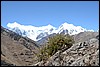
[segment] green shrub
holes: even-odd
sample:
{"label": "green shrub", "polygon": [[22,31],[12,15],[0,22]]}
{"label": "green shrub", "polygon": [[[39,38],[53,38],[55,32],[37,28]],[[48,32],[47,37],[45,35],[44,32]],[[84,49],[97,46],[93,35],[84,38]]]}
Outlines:
{"label": "green shrub", "polygon": [[51,56],[55,54],[58,50],[61,50],[65,48],[70,48],[74,42],[73,38],[69,35],[67,34],[68,35],[58,34],[54,35],[56,36],[51,37],[48,39],[48,43],[45,45],[47,46],[45,46],[40,50],[40,54],[38,54],[39,60],[39,61],[46,60]]}

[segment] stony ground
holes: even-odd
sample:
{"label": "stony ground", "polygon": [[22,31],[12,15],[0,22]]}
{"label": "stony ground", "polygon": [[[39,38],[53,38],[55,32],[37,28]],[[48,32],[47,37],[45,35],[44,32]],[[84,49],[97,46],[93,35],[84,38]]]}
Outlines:
{"label": "stony ground", "polygon": [[99,66],[99,39],[95,37],[90,39],[89,40],[73,44],[73,46],[72,47],[68,49],[63,51],[61,50],[56,53],[52,56],[46,61],[45,62],[43,61],[37,63],[32,66]]}

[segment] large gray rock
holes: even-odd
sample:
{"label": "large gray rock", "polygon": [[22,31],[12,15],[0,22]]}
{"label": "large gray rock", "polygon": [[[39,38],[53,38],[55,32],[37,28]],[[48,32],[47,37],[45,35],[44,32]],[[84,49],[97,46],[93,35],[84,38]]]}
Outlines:
{"label": "large gray rock", "polygon": [[52,56],[43,64],[37,64],[40,66],[99,66],[99,39],[94,37],[90,39],[89,40],[77,43],[73,44],[73,46],[66,50],[62,52],[63,51],[59,51],[57,52]]}

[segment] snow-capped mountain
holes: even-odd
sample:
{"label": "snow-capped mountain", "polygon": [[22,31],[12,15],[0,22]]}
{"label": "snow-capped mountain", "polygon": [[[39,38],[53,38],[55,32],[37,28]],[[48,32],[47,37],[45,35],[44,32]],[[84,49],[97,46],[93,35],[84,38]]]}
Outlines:
{"label": "snow-capped mountain", "polygon": [[8,29],[9,29],[25,37],[27,37],[35,41],[37,41],[43,38],[44,37],[54,33],[59,33],[68,34],[72,35],[77,34],[81,32],[88,31],[94,31],[92,30],[85,30],[87,29],[80,27],[82,26],[75,26],[72,24],[70,24],[66,23],[66,22],[59,26],[58,29],[49,24],[50,25],[40,27],[30,26],[32,25],[27,25],[27,26],[19,24],[16,22],[12,23],[8,23],[7,25]]}
{"label": "snow-capped mountain", "polygon": [[81,32],[88,31],[86,29],[81,27],[82,26],[74,26],[73,24],[63,23],[60,27],[59,25],[58,32],[59,33],[63,33],[72,35],[77,34]]}
{"label": "snow-capped mountain", "polygon": [[56,31],[56,28],[50,25],[50,24],[46,26],[38,27],[33,26],[29,25],[27,26],[21,25],[16,22],[12,23],[8,23],[7,25],[9,29],[23,36],[29,37],[31,39],[36,41],[42,38],[43,37],[44,37],[53,33],[56,33],[55,29]]}

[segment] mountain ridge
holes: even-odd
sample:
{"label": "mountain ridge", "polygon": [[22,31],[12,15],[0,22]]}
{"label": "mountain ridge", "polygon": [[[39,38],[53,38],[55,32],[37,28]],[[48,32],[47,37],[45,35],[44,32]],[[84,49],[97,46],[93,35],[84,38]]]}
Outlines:
{"label": "mountain ridge", "polygon": [[30,25],[25,25],[27,26],[19,24],[16,22],[13,23],[9,23],[7,24],[8,28],[9,29],[23,36],[28,37],[33,40],[36,41],[37,41],[43,38],[44,37],[45,37],[51,34],[56,33],[56,34],[59,33],[68,34],[73,35],[77,34],[81,32],[88,31],[94,32],[94,30],[88,30],[80,26],[75,26],[72,24],[70,24],[66,22],[60,25],[58,28],[54,27],[51,25],[50,24],[46,26],[37,27]]}
{"label": "mountain ridge", "polygon": [[2,61],[1,65],[4,66],[10,66],[8,65],[12,66],[10,65],[19,66],[24,66],[29,65],[34,63],[33,57],[34,58],[35,57],[35,53],[37,53],[39,49],[39,48],[35,41],[34,41],[30,39],[17,34],[17,33],[14,32],[2,27],[1,25],[1,63]]}
{"label": "mountain ridge", "polygon": [[[75,41],[75,45],[74,43],[69,49],[62,49],[59,51],[58,51],[46,61],[44,62],[45,61],[38,62],[36,55],[37,54],[39,53],[39,48],[42,48],[40,47],[42,46],[38,47],[38,46],[36,42],[26,37],[21,36],[14,32],[2,27],[1,25],[1,66],[90,66],[88,65],[94,66],[98,66],[99,64],[99,60],[98,62],[99,58],[99,32],[82,32],[78,34],[74,35],[73,36]],[[49,37],[51,37],[57,34],[52,34],[46,37],[44,37],[44,41]],[[42,43],[43,45],[43,42]]]}

